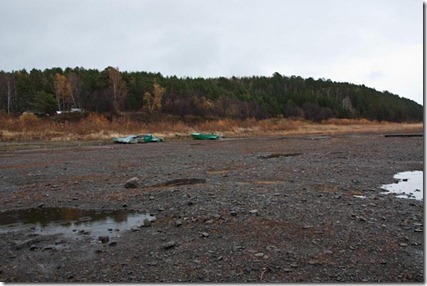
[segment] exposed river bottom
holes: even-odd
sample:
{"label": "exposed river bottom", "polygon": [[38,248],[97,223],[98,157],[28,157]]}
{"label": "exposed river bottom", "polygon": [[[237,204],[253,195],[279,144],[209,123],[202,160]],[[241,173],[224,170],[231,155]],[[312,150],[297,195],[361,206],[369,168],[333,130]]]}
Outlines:
{"label": "exposed river bottom", "polygon": [[[424,282],[423,184],[418,181],[424,168],[424,137],[386,137],[382,134],[371,133],[330,136],[294,136],[219,140],[215,141],[166,141],[161,143],[50,148],[46,145],[41,148],[0,152],[0,249],[0,281],[13,282],[303,282]],[[408,191],[402,189],[405,184],[411,184]],[[126,184],[131,178],[134,184]]]}

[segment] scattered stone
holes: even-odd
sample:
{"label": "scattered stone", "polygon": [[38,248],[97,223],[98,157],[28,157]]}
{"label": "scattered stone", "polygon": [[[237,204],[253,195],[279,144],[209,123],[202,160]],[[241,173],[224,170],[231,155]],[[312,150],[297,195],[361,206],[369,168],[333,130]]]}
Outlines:
{"label": "scattered stone", "polygon": [[55,243],[55,245],[61,244],[65,244],[67,242],[63,239],[59,239],[61,240],[56,240]]}
{"label": "scattered stone", "polygon": [[151,226],[151,221],[149,219],[145,218],[143,221],[143,225],[142,223],[141,227],[147,227]]}
{"label": "scattered stone", "polygon": [[173,241],[170,241],[162,245],[162,248],[166,249],[170,249],[176,246],[177,243],[176,242],[172,240]]}
{"label": "scattered stone", "polygon": [[327,249],[322,252],[325,254],[333,254],[333,251],[332,251],[328,249]]}
{"label": "scattered stone", "polygon": [[202,232],[202,237],[207,237],[210,235],[206,232]]}
{"label": "scattered stone", "polygon": [[111,242],[107,245],[112,246],[116,246],[117,244],[118,243],[114,241],[112,242]]}
{"label": "scattered stone", "polygon": [[83,235],[89,235],[90,233],[90,231],[86,230],[81,230],[77,233]]}
{"label": "scattered stone", "polygon": [[256,257],[263,257],[264,255],[264,253],[260,252],[256,253],[253,255]]}
{"label": "scattered stone", "polygon": [[39,242],[39,239],[37,238],[32,238],[30,239],[18,242],[15,243],[15,248],[16,250],[23,249],[21,248],[28,246],[32,246],[34,242],[35,243]]}
{"label": "scattered stone", "polygon": [[277,246],[271,245],[267,245],[266,248],[266,250],[272,252],[272,251],[277,252],[281,250],[276,247]]}
{"label": "scattered stone", "polygon": [[104,244],[109,242],[109,237],[107,236],[99,236],[98,239],[100,242]]}
{"label": "scattered stone", "polygon": [[176,220],[175,222],[175,226],[178,227],[182,225],[182,221],[180,220]]}
{"label": "scattered stone", "polygon": [[257,216],[259,212],[257,209],[255,209],[248,212],[251,213],[249,214],[256,215]]}
{"label": "scattered stone", "polygon": [[231,210],[230,213],[231,216],[237,216],[237,211],[233,210]]}
{"label": "scattered stone", "polygon": [[137,188],[139,184],[139,179],[136,177],[134,177],[130,179],[125,183],[125,188]]}

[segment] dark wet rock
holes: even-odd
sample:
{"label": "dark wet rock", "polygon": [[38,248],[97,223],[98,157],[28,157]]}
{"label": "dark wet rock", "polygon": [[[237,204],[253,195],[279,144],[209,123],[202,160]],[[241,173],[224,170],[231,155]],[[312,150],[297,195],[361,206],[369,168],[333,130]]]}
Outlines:
{"label": "dark wet rock", "polygon": [[137,188],[139,185],[139,179],[136,177],[134,177],[125,182],[125,188]]}
{"label": "dark wet rock", "polygon": [[102,244],[108,243],[110,241],[109,236],[99,236],[98,238],[99,242],[100,240]]}
{"label": "dark wet rock", "polygon": [[147,227],[151,226],[152,223],[151,220],[150,220],[147,218],[146,217],[143,221],[143,225],[142,223],[141,227]]}
{"label": "dark wet rock", "polygon": [[55,241],[55,245],[66,244],[66,241],[64,239],[60,239]]}
{"label": "dark wet rock", "polygon": [[57,249],[56,248],[50,245],[46,246],[43,248],[43,251],[53,250]]}
{"label": "dark wet rock", "polygon": [[81,230],[78,232],[78,234],[83,235],[89,235],[91,232],[87,230],[83,230],[85,229]]}

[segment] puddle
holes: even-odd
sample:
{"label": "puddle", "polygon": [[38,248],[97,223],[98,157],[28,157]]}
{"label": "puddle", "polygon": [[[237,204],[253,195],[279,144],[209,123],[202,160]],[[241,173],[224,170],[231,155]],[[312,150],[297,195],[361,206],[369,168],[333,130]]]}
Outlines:
{"label": "puddle", "polygon": [[423,200],[423,171],[410,171],[406,172],[397,173],[394,177],[397,182],[393,184],[382,185],[380,189],[386,190],[381,194],[397,194],[396,197],[401,198],[413,199],[418,200]]}
{"label": "puddle", "polygon": [[100,236],[109,236],[111,237],[118,236],[121,232],[144,226],[144,220],[155,221],[155,216],[150,214],[134,213],[123,210],[108,211],[86,210],[67,208],[31,208],[33,209],[14,210],[10,211],[0,212],[0,233],[25,230],[38,234],[57,234],[61,233],[68,236],[90,236],[96,239]]}

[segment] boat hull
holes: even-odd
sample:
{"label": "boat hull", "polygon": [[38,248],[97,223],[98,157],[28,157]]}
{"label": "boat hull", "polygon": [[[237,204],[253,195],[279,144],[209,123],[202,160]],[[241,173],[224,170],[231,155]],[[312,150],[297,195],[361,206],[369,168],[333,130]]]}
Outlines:
{"label": "boat hull", "polygon": [[191,133],[191,137],[195,140],[217,140],[219,139],[219,135],[214,134],[198,133]]}

